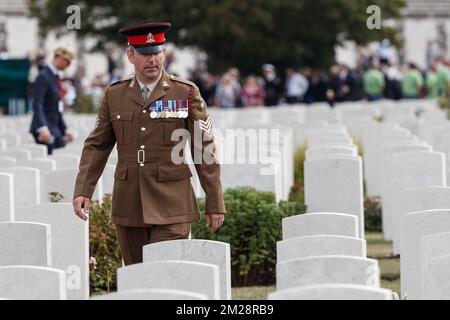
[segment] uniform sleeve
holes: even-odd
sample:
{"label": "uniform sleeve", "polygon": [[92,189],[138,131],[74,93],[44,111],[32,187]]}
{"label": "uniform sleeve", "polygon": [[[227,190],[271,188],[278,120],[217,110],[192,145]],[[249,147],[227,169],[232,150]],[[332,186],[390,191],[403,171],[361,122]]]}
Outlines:
{"label": "uniform sleeve", "polygon": [[[212,125],[209,118],[206,104],[200,94],[198,87],[195,86],[191,89],[189,101],[189,115],[187,119],[187,126],[190,133],[191,141],[191,151],[197,173],[199,177],[201,185],[206,195],[205,200],[206,204],[205,209],[206,214],[220,213],[225,214],[225,208],[221,183],[220,178],[220,165],[216,159],[214,139],[212,132]],[[202,138],[199,138],[200,134]]]}
{"label": "uniform sleeve", "polygon": [[114,146],[116,141],[109,115],[108,96],[108,88],[107,88],[104,95],[101,107],[98,114],[94,130],[90,134],[85,141],[81,157],[79,168],[79,172],[77,176],[74,193],[74,199],[78,196],[83,196],[91,199],[97,183],[106,165],[109,156]]}

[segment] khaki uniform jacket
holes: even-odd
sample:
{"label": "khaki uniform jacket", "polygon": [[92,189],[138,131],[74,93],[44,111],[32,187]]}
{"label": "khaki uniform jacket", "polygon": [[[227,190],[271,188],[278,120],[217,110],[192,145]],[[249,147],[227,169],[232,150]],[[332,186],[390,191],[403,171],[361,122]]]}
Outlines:
{"label": "khaki uniform jacket", "polygon": [[[101,107],[99,111],[95,127],[85,141],[81,157],[74,193],[74,197],[83,196],[90,199],[107,162],[109,155],[117,142],[118,160],[115,172],[112,200],[111,221],[116,224],[127,226],[142,226],[150,224],[172,224],[199,221],[199,213],[194,192],[190,182],[191,173],[188,163],[175,164],[171,159],[172,150],[180,147],[180,142],[171,140],[172,132],[177,129],[186,129],[190,134],[190,147],[193,159],[195,153],[200,154],[207,153],[215,160],[215,146],[206,104],[201,97],[198,88],[192,83],[164,73],[147,102],[142,97],[140,87],[135,78],[118,82],[106,88]],[[220,165],[215,161],[203,162],[195,166],[202,187],[205,192],[206,213],[225,213],[224,203],[220,178]],[[149,102],[165,100],[189,100],[188,118],[150,118]],[[194,139],[194,131],[203,133],[203,139]],[[181,146],[188,140],[181,138]]]}

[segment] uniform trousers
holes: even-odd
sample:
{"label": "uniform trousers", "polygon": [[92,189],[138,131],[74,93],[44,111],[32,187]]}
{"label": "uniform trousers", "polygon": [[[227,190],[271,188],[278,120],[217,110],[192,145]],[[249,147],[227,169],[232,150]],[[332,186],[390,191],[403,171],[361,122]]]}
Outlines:
{"label": "uniform trousers", "polygon": [[179,224],[159,225],[150,225],[143,227],[131,227],[119,225],[116,225],[117,235],[122,257],[125,265],[129,265],[143,262],[143,247],[148,244],[170,240],[189,239],[191,223],[177,223]]}

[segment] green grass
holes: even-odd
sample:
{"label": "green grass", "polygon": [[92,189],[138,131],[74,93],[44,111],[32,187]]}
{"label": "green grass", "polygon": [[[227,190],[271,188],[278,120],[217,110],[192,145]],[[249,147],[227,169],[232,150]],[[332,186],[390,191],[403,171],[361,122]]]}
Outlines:
{"label": "green grass", "polygon": [[367,249],[367,253],[368,257],[373,258],[378,260],[381,274],[381,287],[391,290],[395,292],[400,296],[400,261],[399,257],[393,256],[392,242],[388,242],[383,240],[382,233],[376,233],[372,232],[370,233],[366,233]]}
{"label": "green grass", "polygon": [[268,294],[276,290],[276,289],[275,285],[271,286],[260,286],[248,287],[232,288],[232,299],[235,300],[264,300],[266,299]]}
{"label": "green grass", "polygon": [[[372,233],[366,233],[367,249],[367,256],[378,260],[381,273],[381,287],[392,290],[400,295],[400,262],[399,257],[393,257],[392,242],[387,242],[383,240],[382,233],[370,232]],[[265,300],[268,294],[276,290],[275,284],[271,286],[243,287],[239,288],[232,288],[232,298],[235,300]]]}

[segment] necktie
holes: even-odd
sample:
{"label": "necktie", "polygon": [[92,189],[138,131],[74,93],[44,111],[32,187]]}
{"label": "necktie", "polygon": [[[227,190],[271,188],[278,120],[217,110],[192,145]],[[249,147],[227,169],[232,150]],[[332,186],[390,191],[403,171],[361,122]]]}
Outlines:
{"label": "necktie", "polygon": [[147,100],[148,96],[148,94],[149,90],[147,86],[144,86],[142,89],[142,96],[145,102]]}
{"label": "necktie", "polygon": [[64,86],[63,88],[62,82],[59,76],[60,75],[56,75],[56,80],[59,88],[58,95],[61,100],[64,97],[65,93]]}

